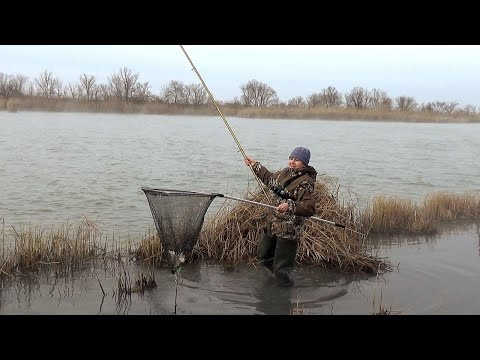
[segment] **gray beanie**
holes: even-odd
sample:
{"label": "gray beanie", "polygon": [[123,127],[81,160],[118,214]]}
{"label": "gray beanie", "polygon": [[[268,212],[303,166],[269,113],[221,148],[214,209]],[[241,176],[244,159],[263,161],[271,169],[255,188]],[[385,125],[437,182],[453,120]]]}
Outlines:
{"label": "gray beanie", "polygon": [[290,157],[294,157],[300,160],[306,165],[308,165],[310,158],[310,150],[306,148],[302,147],[296,147],[292,152],[290,155]]}

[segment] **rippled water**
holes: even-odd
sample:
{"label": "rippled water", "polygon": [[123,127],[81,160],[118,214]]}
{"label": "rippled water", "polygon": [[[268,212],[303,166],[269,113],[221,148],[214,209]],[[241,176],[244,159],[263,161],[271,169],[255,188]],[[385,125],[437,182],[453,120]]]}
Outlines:
{"label": "rippled water", "polygon": [[[233,140],[220,117],[22,112],[12,113],[0,112],[0,215],[7,223],[58,224],[68,220],[77,221],[83,216],[97,222],[103,230],[125,235],[143,233],[152,223],[150,212],[141,186],[160,187],[223,193],[238,197],[256,184]],[[476,124],[423,124],[343,121],[244,119],[228,118],[245,151],[271,169],[283,168],[293,147],[301,145],[311,148],[311,164],[318,172],[337,179],[343,190],[353,192],[362,202],[377,194],[394,195],[418,200],[430,192],[442,190],[457,192],[480,191],[480,126]],[[209,214],[221,205],[221,200],[216,199],[211,206]]]}
{"label": "rippled water", "polygon": [[[394,271],[378,276],[370,276],[358,274],[346,275],[307,266],[298,267],[293,273],[296,285],[291,288],[279,287],[268,271],[245,265],[230,269],[217,265],[198,264],[185,266],[180,273],[179,284],[176,290],[175,276],[167,269],[155,270],[156,289],[146,290],[143,294],[135,293],[121,302],[116,294],[119,271],[106,271],[101,267],[88,269],[71,277],[42,277],[22,278],[10,286],[5,286],[0,293],[0,314],[95,314],[178,315],[252,314],[285,315],[291,314],[316,315],[367,315],[377,313],[383,308],[391,314],[411,315],[454,314],[480,314],[480,257],[480,224],[463,225],[453,228],[433,237],[395,238],[380,241],[378,245],[379,254],[389,257],[395,267]],[[130,265],[127,269],[133,283],[140,273],[149,274],[147,269]],[[104,297],[100,284],[105,292]]]}
{"label": "rippled water", "polygon": [[[117,235],[135,237],[152,227],[152,217],[141,186],[160,187],[223,193],[239,197],[256,184],[232,138],[219,117],[20,112],[15,113],[0,112],[0,218],[5,219],[6,226],[29,223],[36,225],[58,224],[80,220],[83,215],[94,221],[106,232],[114,231]],[[296,286],[290,289],[278,288],[267,271],[241,265],[232,271],[219,266],[197,265],[184,267],[177,306],[178,314],[287,314],[295,310],[308,314],[371,314],[382,304],[404,314],[471,314],[480,312],[478,283],[480,234],[477,225],[463,224],[432,238],[421,237],[379,239],[379,252],[397,265],[396,270],[381,277],[337,274],[309,267],[295,269]],[[429,193],[444,190],[453,192],[480,191],[480,128],[478,124],[426,124],[309,120],[281,120],[228,118],[246,152],[273,170],[283,167],[292,148],[298,145],[308,146],[312,152],[311,163],[319,173],[335,178],[342,188],[364,202],[379,194],[392,195],[419,200]],[[117,280],[115,275],[90,269],[72,279],[39,278],[25,279],[0,290],[0,314],[106,314],[117,313],[140,314],[172,314],[174,309],[175,279],[167,270],[156,270],[157,288],[140,295],[134,294],[131,302],[119,305],[112,296]],[[210,216],[221,203],[217,198],[210,207]],[[99,285],[99,280],[108,294],[103,298]]]}

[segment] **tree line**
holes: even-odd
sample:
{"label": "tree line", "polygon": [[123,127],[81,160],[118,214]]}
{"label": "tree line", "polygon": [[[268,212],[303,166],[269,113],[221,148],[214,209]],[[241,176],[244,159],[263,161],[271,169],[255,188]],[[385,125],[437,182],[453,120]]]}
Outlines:
{"label": "tree line", "polygon": [[[205,105],[209,103],[208,94],[201,84],[197,83],[187,84],[174,80],[163,86],[159,94],[154,94],[148,81],[142,82],[138,73],[126,67],[121,67],[119,71],[108,76],[106,83],[100,83],[93,75],[81,74],[77,82],[65,84],[51,72],[45,70],[32,80],[21,74],[11,75],[0,72],[0,96],[5,98],[31,96],[53,99],[69,99],[87,102],[101,102],[118,101],[128,103],[158,103],[184,105]],[[460,112],[467,115],[477,114],[476,106],[468,105],[461,108],[457,102],[434,101],[419,104],[413,97],[409,96],[390,97],[384,90],[374,88],[370,90],[362,87],[356,87],[343,94],[331,85],[306,97],[298,96],[292,98],[287,101],[280,101],[276,91],[266,83],[253,79],[240,86],[241,94],[230,101],[222,102],[228,105],[264,108],[273,106],[307,108],[319,107],[332,108],[348,108],[358,110],[389,111],[416,111],[436,113],[451,114]]]}

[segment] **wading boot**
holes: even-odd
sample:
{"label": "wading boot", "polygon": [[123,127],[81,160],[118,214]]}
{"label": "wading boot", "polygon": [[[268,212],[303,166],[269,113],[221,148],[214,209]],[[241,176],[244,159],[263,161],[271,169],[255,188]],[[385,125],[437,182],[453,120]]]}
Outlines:
{"label": "wading boot", "polygon": [[271,235],[269,232],[264,232],[259,242],[257,250],[257,256],[261,263],[265,267],[273,273],[273,267],[275,250],[276,242],[276,237]]}
{"label": "wading boot", "polygon": [[284,238],[278,238],[276,244],[273,267],[274,269],[274,273],[279,282],[279,285],[284,286],[293,286],[294,282],[291,276],[290,272],[294,267],[296,254],[298,243],[294,239]]}

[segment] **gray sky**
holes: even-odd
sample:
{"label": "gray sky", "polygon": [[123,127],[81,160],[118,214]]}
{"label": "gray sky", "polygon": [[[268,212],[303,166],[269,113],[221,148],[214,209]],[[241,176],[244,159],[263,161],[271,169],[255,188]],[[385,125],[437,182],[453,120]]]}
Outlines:
{"label": "gray sky", "polygon": [[[329,86],[334,86],[344,94],[356,86],[383,89],[390,97],[413,96],[419,103],[430,101],[455,101],[462,105],[469,104],[479,106],[480,68],[480,45],[474,45],[207,45],[184,45],[186,50],[216,99],[231,100],[241,94],[240,86],[254,78],[274,88],[282,101],[295,96],[307,96]],[[94,75],[99,83],[105,83],[108,76],[125,66],[140,74],[140,81],[150,83],[153,92],[158,95],[162,87],[172,80],[179,80],[186,84],[200,83],[178,45],[0,45],[0,72],[11,74],[22,74],[34,79],[44,70],[50,71],[66,84],[77,82],[82,73]]]}

